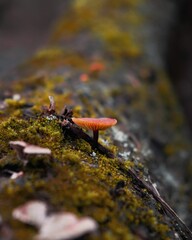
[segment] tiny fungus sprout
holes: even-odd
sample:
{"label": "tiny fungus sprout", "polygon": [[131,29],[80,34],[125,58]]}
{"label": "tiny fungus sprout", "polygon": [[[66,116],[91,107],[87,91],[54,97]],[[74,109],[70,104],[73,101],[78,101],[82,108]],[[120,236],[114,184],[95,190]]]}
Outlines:
{"label": "tiny fungus sprout", "polygon": [[105,65],[103,63],[99,62],[95,62],[91,64],[89,69],[91,73],[95,72],[99,72],[104,70],[105,69]]}
{"label": "tiny fungus sprout", "polygon": [[15,180],[23,176],[24,172],[23,174],[23,171],[19,171],[21,172],[12,172],[12,176],[11,174],[10,179]]}
{"label": "tiny fungus sprout", "polygon": [[48,148],[44,148],[39,146],[33,145],[23,141],[10,141],[9,143],[11,147],[15,150],[16,150],[17,154],[19,159],[23,161],[25,165],[28,162],[27,159],[28,158],[27,155],[36,155],[40,154],[47,155],[51,155],[51,150]]}
{"label": "tiny fungus sprout", "polygon": [[85,82],[89,81],[89,75],[85,73],[80,75],[80,80],[81,82]]}
{"label": "tiny fungus sprout", "polygon": [[13,180],[15,180],[22,177],[24,174],[24,172],[23,171],[17,172],[12,171],[7,169],[6,168],[3,172],[6,174],[8,174],[8,177]]}
{"label": "tiny fungus sprout", "polygon": [[24,159],[24,155],[23,151],[24,149],[27,145],[27,143],[23,141],[10,141],[9,143],[11,147],[15,150],[16,150],[18,158],[21,160]]}
{"label": "tiny fungus sprout", "polygon": [[93,132],[93,138],[96,144],[98,143],[99,131],[100,130],[104,130],[113,126],[117,123],[117,121],[116,119],[108,118],[72,118],[72,121],[77,125],[86,129],[94,131]]}

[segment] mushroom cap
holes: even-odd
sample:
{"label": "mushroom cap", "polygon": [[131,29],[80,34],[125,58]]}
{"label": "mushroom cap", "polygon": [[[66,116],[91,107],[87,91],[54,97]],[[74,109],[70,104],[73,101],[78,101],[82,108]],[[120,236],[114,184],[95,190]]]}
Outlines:
{"label": "mushroom cap", "polygon": [[12,215],[14,218],[22,222],[37,226],[37,227],[41,227],[43,224],[46,218],[47,212],[47,206],[44,202],[36,200],[32,200],[34,201],[30,201],[24,204],[19,206],[13,210]]}
{"label": "mushroom cap", "polygon": [[98,227],[98,225],[95,220],[89,217],[79,218],[75,215],[71,213],[63,212],[59,213],[53,214],[47,217],[44,223],[40,229],[39,233],[36,239],[56,240],[60,239],[67,240],[76,238],[81,236],[89,232],[95,231]]}
{"label": "mushroom cap", "polygon": [[23,171],[19,171],[21,172],[13,172],[11,176],[10,175],[10,179],[13,179],[14,180],[22,176],[23,176],[24,172],[23,174]]}
{"label": "mushroom cap", "polygon": [[12,148],[21,147],[21,148],[25,148],[27,145],[27,143],[23,141],[10,141],[9,143]]}
{"label": "mushroom cap", "polygon": [[108,118],[72,118],[72,121],[79,126],[87,129],[95,131],[100,130],[104,130],[111,127],[117,123],[117,121],[116,119]]}
{"label": "mushroom cap", "polygon": [[51,154],[51,150],[47,148],[43,148],[38,146],[33,145],[29,145],[25,147],[24,152],[24,153],[29,154],[46,154],[50,155]]}

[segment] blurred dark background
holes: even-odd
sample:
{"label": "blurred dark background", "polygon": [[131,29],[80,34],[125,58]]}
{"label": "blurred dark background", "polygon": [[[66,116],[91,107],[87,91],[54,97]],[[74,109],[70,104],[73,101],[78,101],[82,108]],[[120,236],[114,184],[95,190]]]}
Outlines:
{"label": "blurred dark background", "polygon": [[178,97],[182,105],[187,119],[192,131],[192,0],[182,0],[177,2],[177,18],[175,19],[175,23],[169,38],[167,48],[167,59],[165,59],[167,66],[167,70],[171,78],[174,87]]}
{"label": "blurred dark background", "polygon": [[11,69],[17,66],[26,59],[30,57],[37,49],[45,45],[48,37],[56,20],[63,11],[64,8],[67,1],[59,0],[0,0],[0,76],[4,75]]}
{"label": "blurred dark background", "polygon": [[[38,49],[44,46],[47,42],[48,37],[53,28],[55,22],[63,12],[66,7],[68,0],[0,0],[0,78],[8,73],[8,72],[28,58]],[[188,122],[192,130],[192,0],[179,0],[175,1],[177,12],[175,20],[167,41],[167,53],[165,61],[168,73],[171,78],[174,88],[182,106]]]}

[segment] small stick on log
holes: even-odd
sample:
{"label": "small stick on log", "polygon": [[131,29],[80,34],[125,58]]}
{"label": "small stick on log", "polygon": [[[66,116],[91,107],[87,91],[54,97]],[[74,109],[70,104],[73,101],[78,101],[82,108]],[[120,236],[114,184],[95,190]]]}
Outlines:
{"label": "small stick on log", "polygon": [[133,169],[124,169],[120,164],[119,168],[121,171],[127,175],[131,176],[133,180],[135,180],[137,184],[137,189],[140,188],[144,188],[149,192],[147,193],[151,194],[154,198],[161,206],[164,211],[178,226],[173,226],[183,240],[192,240],[192,233],[182,220],[170,206],[165,201],[154,189],[143,180],[138,177]]}

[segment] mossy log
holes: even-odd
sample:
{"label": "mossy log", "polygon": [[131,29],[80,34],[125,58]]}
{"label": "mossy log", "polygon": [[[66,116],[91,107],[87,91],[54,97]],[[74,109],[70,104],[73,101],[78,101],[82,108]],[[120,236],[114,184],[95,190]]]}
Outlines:
{"label": "mossy log", "polygon": [[[129,240],[146,239],[154,240],[183,239],[192,239],[191,231],[186,226],[192,226],[191,216],[192,200],[191,182],[192,178],[191,147],[191,141],[183,115],[164,69],[146,58],[146,43],[141,40],[142,33],[138,34],[145,22],[141,6],[145,6],[145,1],[119,0],[90,1],[84,0],[71,0],[64,17],[58,20],[48,46],[38,52],[27,62],[18,68],[13,77],[14,81],[7,83],[1,82],[0,122],[0,212],[2,219],[0,237],[5,240],[12,239],[20,240],[33,238],[37,231],[33,228],[20,223],[12,218],[13,209],[29,200],[36,199],[47,202],[51,209],[72,212],[80,216],[89,216],[96,220],[99,225],[97,232],[87,235],[83,239],[125,239]],[[110,117],[118,119],[118,124],[109,130],[101,132],[98,146],[93,149],[91,133],[76,127],[71,121],[71,116],[66,117],[62,115],[65,106],[73,110],[73,117]],[[9,141],[22,140],[35,145],[49,148],[53,152],[51,157],[29,155],[27,165],[18,158],[16,152],[10,148]],[[46,112],[42,106],[49,105],[49,96],[53,96],[55,100],[55,112]],[[10,180],[7,171],[23,171],[25,175],[15,180]]]}

